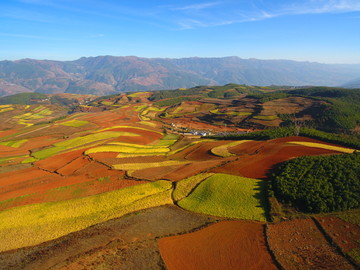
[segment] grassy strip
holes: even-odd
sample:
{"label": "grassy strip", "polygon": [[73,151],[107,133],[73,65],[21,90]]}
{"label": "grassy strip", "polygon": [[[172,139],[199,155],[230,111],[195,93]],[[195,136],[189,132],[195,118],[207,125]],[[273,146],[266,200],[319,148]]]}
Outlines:
{"label": "grassy strip", "polygon": [[171,183],[167,181],[158,181],[129,187],[118,190],[92,196],[65,201],[37,204],[18,207],[4,211],[0,213],[0,240],[0,252],[26,246],[35,245],[85,228],[92,225],[133,212],[143,209],[172,203],[171,197],[172,187]]}
{"label": "grassy strip", "polygon": [[187,197],[179,201],[178,205],[188,210],[211,215],[233,218],[257,220],[262,221],[266,221],[265,206],[266,205],[265,182],[261,180],[247,178],[224,174],[216,174],[211,176],[199,184],[197,188]]}
{"label": "grassy strip", "polygon": [[352,149],[341,147],[328,145],[319,143],[306,142],[290,141],[292,142],[287,142],[290,143],[305,146],[310,147],[319,148],[323,149],[332,150],[344,153],[352,153],[357,150],[353,149]]}
{"label": "grassy strip", "polygon": [[67,121],[62,123],[60,123],[60,125],[72,127],[80,127],[88,124],[90,122],[86,121],[78,120],[74,119],[74,120]]}
{"label": "grassy strip", "polygon": [[197,185],[207,178],[215,174],[213,173],[204,173],[196,175],[195,175],[182,180],[176,183],[176,187],[173,193],[173,198],[175,201],[179,201],[183,199],[188,196]]}
{"label": "grassy strip", "polygon": [[2,145],[10,147],[17,148],[19,147],[28,141],[27,139],[22,139],[24,140],[15,140],[3,142],[0,143],[0,145]]}
{"label": "grassy strip", "polygon": [[211,153],[217,156],[223,157],[227,157],[236,156],[236,155],[229,152],[228,148],[234,146],[247,142],[252,141],[250,140],[241,140],[243,141],[238,141],[232,142],[228,144],[227,144],[212,148],[211,151]]}

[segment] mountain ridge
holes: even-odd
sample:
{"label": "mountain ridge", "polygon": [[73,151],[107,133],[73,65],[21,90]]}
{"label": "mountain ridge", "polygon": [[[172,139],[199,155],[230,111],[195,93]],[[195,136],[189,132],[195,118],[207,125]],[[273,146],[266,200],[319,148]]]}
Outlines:
{"label": "mountain ridge", "polygon": [[178,58],[149,58],[133,56],[108,56],[84,57],[71,61],[24,59],[13,61],[0,61],[0,80],[4,83],[0,84],[0,95],[4,96],[26,91],[52,94],[59,93],[93,94],[98,95],[114,94],[119,92],[187,88],[199,85],[221,85],[229,83],[234,83],[252,85],[284,85],[295,86],[312,85],[335,86],[343,85],[350,81],[357,79],[360,75],[360,65],[352,64],[324,64],[313,62],[300,62],[289,60],[275,60],[243,59],[237,56],[204,58],[200,57]]}

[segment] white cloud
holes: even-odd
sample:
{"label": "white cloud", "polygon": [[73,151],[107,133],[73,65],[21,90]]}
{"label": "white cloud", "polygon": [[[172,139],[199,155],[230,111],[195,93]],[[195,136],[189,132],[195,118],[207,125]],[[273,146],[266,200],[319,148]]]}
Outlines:
{"label": "white cloud", "polygon": [[200,10],[204,9],[221,4],[218,2],[209,2],[207,3],[202,3],[190,5],[182,7],[174,8],[172,9],[175,10],[184,10],[182,11],[191,10]]}
{"label": "white cloud", "polygon": [[[233,5],[233,10],[229,10],[227,16],[223,16],[226,20],[195,19],[189,18],[179,21],[178,24],[182,29],[190,29],[202,27],[210,27],[257,21],[265,20],[277,17],[311,14],[342,13],[356,12],[360,10],[360,0],[297,0],[285,2],[287,4],[272,6],[271,10],[263,4],[259,5],[252,5],[252,8],[242,8],[237,3]],[[219,2],[209,2],[211,3],[195,4],[181,8],[177,8],[174,10],[182,11],[202,9],[215,5],[219,5]],[[209,10],[207,18],[211,18],[212,17]]]}

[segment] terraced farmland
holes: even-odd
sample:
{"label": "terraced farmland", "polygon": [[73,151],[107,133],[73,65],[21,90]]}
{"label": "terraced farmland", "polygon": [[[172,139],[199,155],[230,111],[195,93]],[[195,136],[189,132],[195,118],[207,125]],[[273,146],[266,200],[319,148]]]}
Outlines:
{"label": "terraced farmland", "polygon": [[[275,183],[271,177],[275,168],[282,168],[281,162],[297,162],[297,157],[323,155],[322,159],[347,155],[348,159],[357,158],[356,147],[347,147],[311,138],[298,136],[270,139],[259,138],[236,139],[236,135],[251,135],[252,128],[240,128],[237,123],[257,121],[266,122],[268,126],[283,121],[279,114],[289,112],[297,113],[318,103],[314,100],[286,98],[280,101],[254,105],[255,98],[243,95],[237,99],[207,98],[203,96],[180,97],[180,102],[172,104],[178,97],[152,100],[153,91],[97,99],[91,103],[77,107],[68,116],[54,105],[0,105],[0,118],[9,120],[0,125],[0,269],[142,269],[250,269],[356,269],[359,265],[359,213],[357,209],[325,214],[304,213],[295,203],[290,206],[278,196]],[[342,182],[352,187],[351,191],[338,196],[346,207],[346,199],[354,205],[354,201],[346,197],[356,195],[358,187],[354,164]],[[203,89],[201,93],[232,95],[247,88],[224,89],[218,93],[212,89]],[[230,131],[234,137],[230,139],[207,138],[212,134],[222,134]],[[330,171],[336,165],[326,167],[334,179],[340,175]],[[284,111],[281,107],[284,103],[292,107]],[[327,190],[328,188],[307,188],[306,190]],[[307,102],[302,108],[301,101]]]}

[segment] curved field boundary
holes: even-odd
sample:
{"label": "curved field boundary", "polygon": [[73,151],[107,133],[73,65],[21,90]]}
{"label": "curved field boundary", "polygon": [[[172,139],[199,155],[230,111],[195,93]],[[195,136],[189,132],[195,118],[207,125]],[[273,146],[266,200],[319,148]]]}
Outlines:
{"label": "curved field boundary", "polygon": [[0,240],[0,252],[41,243],[53,239],[107,220],[122,216],[129,213],[143,209],[172,203],[171,195],[172,191],[172,184],[167,181],[159,181],[128,187],[123,189],[83,198],[51,203],[45,203],[18,207],[0,212]]}
{"label": "curved field boundary", "polygon": [[52,156],[58,153],[71,149],[76,149],[77,147],[81,147],[87,144],[90,144],[95,142],[122,136],[140,136],[137,134],[126,132],[110,131],[106,131],[108,132],[96,133],[82,136],[67,140],[61,142],[55,143],[53,147],[45,149],[32,153],[32,157],[39,159],[44,159],[48,157]]}
{"label": "curved field boundary", "polygon": [[266,221],[265,205],[266,203],[265,186],[265,182],[261,180],[248,178],[225,174],[216,174],[211,176],[199,184],[196,189],[185,198],[179,201],[178,205],[183,208],[192,211],[217,216],[232,218],[247,219],[253,220]]}
{"label": "curved field boundary", "polygon": [[201,174],[195,175],[182,180],[176,183],[176,187],[173,193],[173,197],[174,201],[179,201],[183,199],[189,195],[194,189],[197,185],[209,177],[215,174],[213,173],[203,173]]}
{"label": "curved field boundary", "polygon": [[288,143],[300,145],[310,147],[319,148],[328,150],[332,150],[344,153],[352,153],[357,150],[355,149],[346,148],[344,147],[334,146],[326,144],[309,142],[303,142],[293,141],[288,142]]}
{"label": "curved field boundary", "polygon": [[164,135],[164,133],[162,133],[162,132],[151,129],[149,129],[141,127],[133,126],[120,125],[118,126],[114,126],[105,128],[98,131],[96,132],[101,132],[114,129],[120,129],[122,128],[127,129],[131,128],[129,129],[134,129],[147,131],[156,133],[162,135]]}
{"label": "curved field boundary", "polygon": [[211,149],[211,153],[217,156],[223,157],[227,157],[236,156],[236,154],[230,153],[228,149],[230,147],[236,146],[241,144],[244,143],[251,141],[252,140],[244,140],[240,141],[237,141],[233,142],[223,145],[215,147]]}

